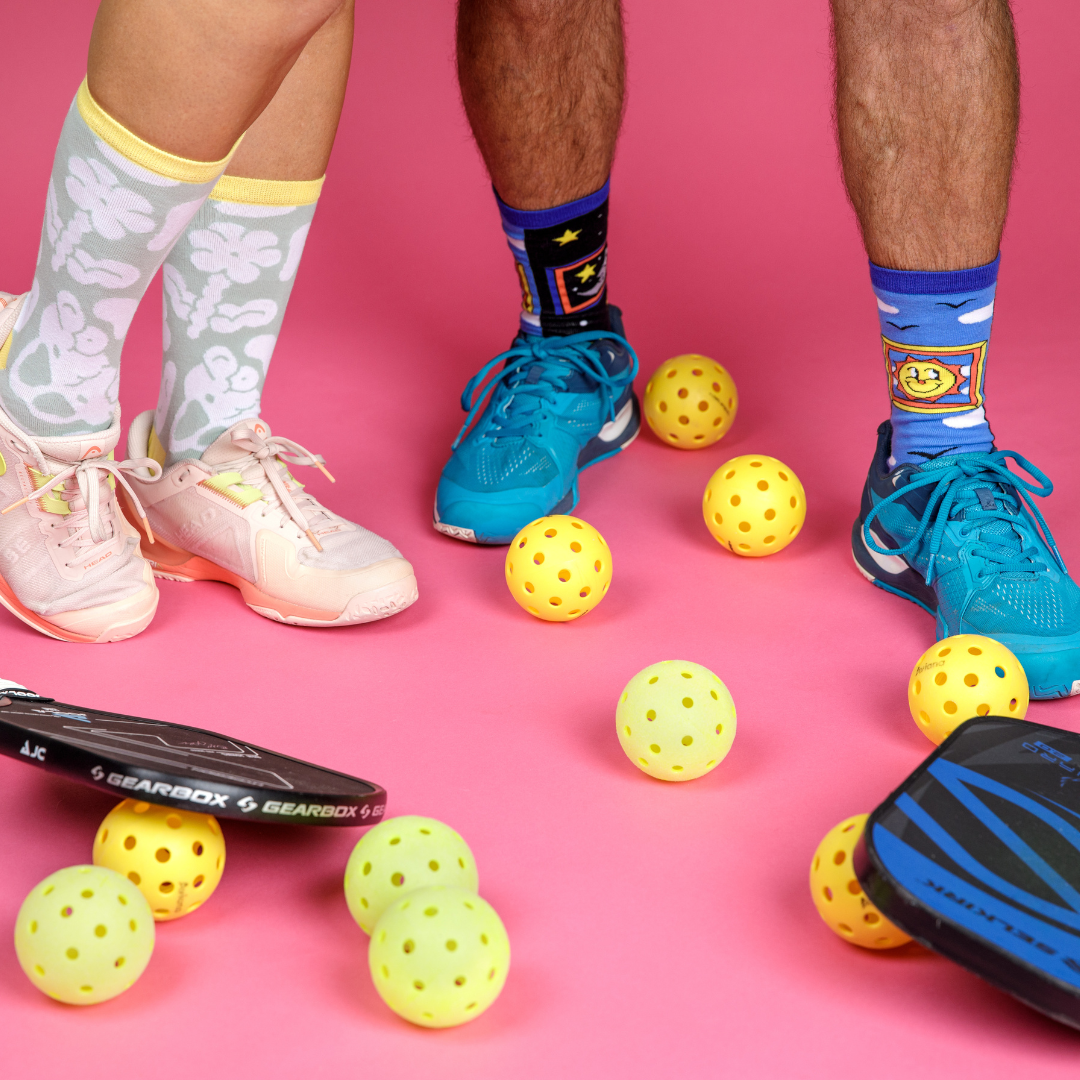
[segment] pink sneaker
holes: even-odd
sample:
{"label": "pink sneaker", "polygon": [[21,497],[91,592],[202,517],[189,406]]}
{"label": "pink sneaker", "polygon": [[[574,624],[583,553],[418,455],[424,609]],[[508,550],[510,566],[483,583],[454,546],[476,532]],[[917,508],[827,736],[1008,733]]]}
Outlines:
{"label": "pink sneaker", "polygon": [[[323,460],[289,439],[273,435],[263,419],[249,419],[234,424],[197,459],[182,460],[168,467],[159,483],[143,483],[137,475],[131,480],[151,524],[155,540],[142,547],[158,576],[177,581],[215,580],[235,585],[253,611],[279,622],[320,628],[375,621],[401,612],[418,598],[413,568],[388,541],[326,509],[292,477],[288,466],[311,465],[323,470]],[[153,428],[154,412],[148,411],[135,418],[128,435],[128,447],[140,447],[142,456],[165,457]],[[130,503],[123,503],[133,523]]]}
{"label": "pink sneaker", "polygon": [[123,640],[146,628],[157,609],[158,591],[151,570],[139,550],[139,532],[128,524],[119,508],[109,476],[127,486],[124,474],[138,468],[148,477],[161,470],[156,461],[116,462],[110,459],[120,433],[119,412],[111,429],[88,437],[32,437],[0,411],[0,602],[21,620],[50,637],[68,641],[95,643]]}

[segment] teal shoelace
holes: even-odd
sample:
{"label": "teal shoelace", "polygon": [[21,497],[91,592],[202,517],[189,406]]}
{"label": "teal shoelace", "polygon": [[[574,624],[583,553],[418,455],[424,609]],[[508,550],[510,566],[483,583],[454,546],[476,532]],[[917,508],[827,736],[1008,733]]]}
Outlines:
{"label": "teal shoelace", "polygon": [[[1045,543],[1063,572],[1067,570],[1049,528],[1031,496],[1047,497],[1054,490],[1051,480],[1022,456],[1009,450],[958,456],[944,467],[918,472],[912,480],[872,508],[863,525],[864,539],[870,549],[884,555],[905,556],[914,552],[930,528],[927,584],[931,583],[946,524],[955,512],[961,514],[961,536],[977,533],[979,541],[971,552],[986,561],[987,569],[978,576],[1009,572],[1041,572],[1048,569],[1031,542],[1031,527],[1022,510],[1029,509]],[[890,549],[880,546],[869,530],[872,523],[888,506],[915,488],[932,485],[933,489],[913,537],[901,547]],[[1038,483],[1032,483],[1008,468],[1009,458]]]}
{"label": "teal shoelace", "polygon": [[[600,388],[604,410],[610,421],[615,419],[614,403],[619,395],[636,377],[639,367],[637,355],[624,337],[612,331],[601,330],[560,337],[531,337],[515,343],[510,349],[494,357],[469,381],[461,397],[462,408],[468,415],[452,446],[456,450],[488,396],[501,388],[505,399],[498,409],[494,422],[497,432],[493,438],[529,435],[542,412],[544,403],[553,401],[556,394],[566,390],[568,381],[574,374],[580,374],[594,381]],[[627,349],[632,361],[623,372],[612,376],[604,367],[598,351],[591,346],[602,340],[612,340]],[[506,366],[484,387],[484,381],[500,363]]]}

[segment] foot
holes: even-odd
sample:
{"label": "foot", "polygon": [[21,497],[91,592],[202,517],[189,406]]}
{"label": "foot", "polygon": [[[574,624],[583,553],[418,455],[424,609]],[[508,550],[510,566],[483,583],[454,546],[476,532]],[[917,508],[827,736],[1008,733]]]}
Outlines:
{"label": "foot", "polygon": [[[852,532],[853,555],[861,574],[878,586],[914,602],[936,617],[938,639],[961,633],[980,634],[1002,642],[1017,656],[1027,673],[1032,698],[1054,698],[1080,693],[1080,590],[1068,574],[1051,535],[1030,494],[1049,496],[1053,484],[1038,470],[1011,450],[961,454],[927,460],[924,465],[905,465],[889,470],[892,427],[887,420],[879,429],[878,447],[864,489],[860,513]],[[1039,483],[1030,483],[1007,468],[1010,457]]]}
{"label": "foot", "polygon": [[[288,439],[272,435],[264,420],[250,419],[235,423],[197,459],[182,460],[166,468],[159,483],[145,483],[137,476],[131,481],[144,507],[155,537],[144,541],[143,549],[157,576],[178,581],[213,580],[234,585],[254,612],[276,621],[302,626],[327,627],[375,621],[400,612],[417,600],[417,586],[412,567],[388,541],[324,508],[291,474],[288,466],[312,465],[324,470],[322,459]],[[153,428],[153,411],[138,415],[129,432],[128,446],[140,448],[140,455],[164,459]]]}
{"label": "foot", "polygon": [[92,436],[36,437],[26,434],[0,409],[0,603],[25,623],[53,639],[96,644],[126,639],[144,630],[157,608],[158,592],[151,570],[139,551],[139,533],[127,523],[118,505],[110,477],[126,486],[125,473],[143,467],[151,477],[158,468],[154,461],[110,461],[120,433],[118,412],[112,428]]}
{"label": "foot", "polygon": [[[545,514],[572,512],[578,501],[577,477],[580,471],[627,448],[640,429],[640,406],[631,384],[638,371],[638,360],[624,336],[620,310],[609,306],[613,331],[590,331],[566,337],[518,336],[509,350],[494,358],[470,381],[462,397],[462,406],[469,414],[441,476],[436,495],[434,525],[437,530],[455,538],[483,544],[508,544],[522,527]],[[502,362],[502,369],[474,404],[474,396],[488,374]],[[488,390],[493,392],[479,420],[468,429]]]}

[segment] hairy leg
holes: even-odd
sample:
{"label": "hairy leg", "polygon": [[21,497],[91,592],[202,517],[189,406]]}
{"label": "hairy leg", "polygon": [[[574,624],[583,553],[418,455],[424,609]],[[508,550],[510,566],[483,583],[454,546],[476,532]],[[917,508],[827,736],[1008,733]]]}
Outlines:
{"label": "hairy leg", "polygon": [[836,117],[839,147],[848,193],[859,220],[868,255],[876,265],[903,270],[955,270],[989,264],[997,254],[1006,214],[1019,111],[1019,75],[1009,0],[832,0],[836,80]]}
{"label": "hairy leg", "polygon": [[623,109],[625,68],[621,0],[459,0],[457,34],[458,70],[465,110],[496,189],[506,203],[521,210],[542,209],[573,201],[600,189],[610,173]]}
{"label": "hairy leg", "polygon": [[[351,11],[341,14],[341,0],[103,0],[96,17],[88,57],[88,88],[95,99],[108,114],[153,146],[195,161],[217,161],[225,157],[235,142],[263,113],[316,32],[335,16],[351,25]],[[325,42],[316,50],[320,57],[335,47]]]}

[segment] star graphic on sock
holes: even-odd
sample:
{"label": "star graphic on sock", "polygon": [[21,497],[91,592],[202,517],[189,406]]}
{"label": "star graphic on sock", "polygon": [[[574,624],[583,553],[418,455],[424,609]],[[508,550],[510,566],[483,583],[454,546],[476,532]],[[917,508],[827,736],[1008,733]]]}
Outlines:
{"label": "star graphic on sock", "polygon": [[561,247],[569,243],[577,240],[581,233],[582,229],[574,230],[567,228],[562,236],[554,238],[554,242],[558,243]]}
{"label": "star graphic on sock", "polygon": [[595,264],[589,263],[580,271],[573,275],[583,284],[596,274]]}

